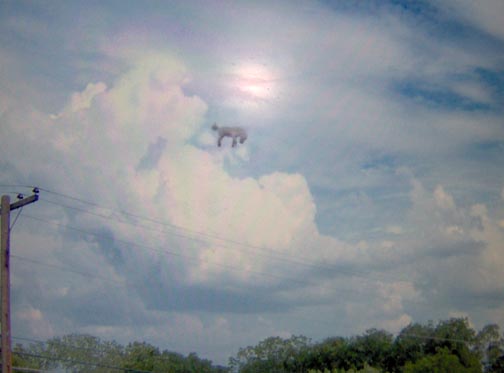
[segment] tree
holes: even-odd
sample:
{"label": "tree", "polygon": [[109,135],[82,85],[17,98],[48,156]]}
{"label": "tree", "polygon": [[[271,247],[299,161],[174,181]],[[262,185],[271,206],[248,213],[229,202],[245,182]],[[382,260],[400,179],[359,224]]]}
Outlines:
{"label": "tree", "polygon": [[41,369],[42,367],[40,360],[32,356],[33,354],[28,351],[24,346],[20,344],[16,344],[13,348],[12,353],[12,367],[18,367],[34,369]]}
{"label": "tree", "polygon": [[478,371],[471,368],[465,367],[460,361],[456,355],[450,353],[449,349],[445,347],[446,348],[439,348],[436,354],[423,357],[414,363],[410,362],[407,362],[404,368],[404,373],[470,373]]}
{"label": "tree", "polygon": [[122,365],[125,368],[133,370],[135,369],[149,371],[153,371],[155,367],[156,363],[156,358],[160,358],[160,353],[159,349],[147,343],[143,342],[134,342],[127,345],[125,350],[125,354]]}
{"label": "tree", "polygon": [[310,340],[303,336],[293,336],[288,339],[283,339],[279,337],[271,337],[264,340],[255,346],[250,346],[240,349],[236,356],[229,359],[229,365],[234,371],[238,371],[242,373],[255,372],[295,372],[302,368],[299,364],[302,360],[298,359],[300,355],[310,344]]}
{"label": "tree", "polygon": [[343,358],[343,354],[347,347],[347,339],[342,337],[336,337],[332,338],[329,338],[313,346],[302,355],[304,367],[308,369],[318,370],[322,371],[335,369],[340,367],[339,363]]}
{"label": "tree", "polygon": [[351,347],[357,352],[360,361],[357,367],[355,368],[362,369],[367,365],[378,368],[385,369],[389,360],[390,360],[392,349],[393,338],[391,334],[385,331],[375,329],[371,329],[366,331],[365,335],[356,338]]}
{"label": "tree", "polygon": [[420,359],[426,355],[427,345],[430,339],[434,334],[434,327],[432,323],[428,323],[427,325],[415,324],[411,324],[402,329],[398,336],[395,338],[392,354],[395,360],[393,366],[389,366],[388,369],[393,372],[400,371],[407,362],[414,362]]}
{"label": "tree", "polygon": [[504,339],[500,335],[499,325],[494,324],[488,324],[476,335],[476,349],[486,371],[488,372],[497,371],[492,367],[497,366],[497,362],[500,356],[504,355]]}
{"label": "tree", "polygon": [[[100,373],[109,371],[108,366],[118,366],[122,360],[123,348],[116,341],[109,342],[105,342],[96,337],[85,334],[72,334],[53,338],[45,342],[44,348],[40,353],[45,356],[50,356],[54,359],[53,362],[75,373],[86,372]],[[97,366],[86,365],[80,363],[95,363]]]}
{"label": "tree", "polygon": [[468,318],[452,318],[448,320],[439,322],[435,330],[433,339],[431,339],[428,345],[428,350],[434,348],[434,352],[437,352],[439,348],[447,348],[450,353],[456,355],[463,366],[470,369],[474,372],[481,372],[481,365],[477,350],[473,348],[476,344],[476,333],[469,325]]}
{"label": "tree", "polygon": [[114,371],[134,372],[138,370],[143,371],[170,373],[224,373],[229,371],[227,368],[213,365],[211,361],[199,358],[194,352],[186,357],[177,353],[166,351],[160,352],[158,348],[144,342],[132,342],[125,347],[115,342],[102,341],[95,337],[88,335],[71,334],[60,338],[53,338],[45,342],[31,344],[27,347],[17,345],[14,350],[15,366],[20,367],[49,370],[62,369],[74,373],[86,372],[99,373],[108,373]]}

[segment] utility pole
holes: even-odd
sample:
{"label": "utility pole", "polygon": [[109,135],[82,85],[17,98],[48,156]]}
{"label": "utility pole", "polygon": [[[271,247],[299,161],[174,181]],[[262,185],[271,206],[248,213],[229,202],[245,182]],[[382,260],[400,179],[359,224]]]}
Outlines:
{"label": "utility pole", "polygon": [[9,195],[2,196],[1,201],[1,251],[0,249],[1,263],[1,345],[2,373],[12,373],[11,336],[10,303],[10,212],[38,200],[38,189],[34,188],[34,195],[23,199],[23,195],[18,195],[19,200],[11,204]]}

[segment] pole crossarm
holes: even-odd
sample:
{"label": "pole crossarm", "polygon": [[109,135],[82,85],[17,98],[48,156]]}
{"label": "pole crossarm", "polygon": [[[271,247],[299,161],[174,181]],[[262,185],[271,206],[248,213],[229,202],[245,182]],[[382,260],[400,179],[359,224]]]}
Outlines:
{"label": "pole crossarm", "polygon": [[[28,204],[38,201],[39,197],[39,195],[37,194],[35,194],[31,196],[15,202],[11,204],[10,205],[10,209],[11,211],[22,207]],[[0,215],[2,211],[0,207]]]}

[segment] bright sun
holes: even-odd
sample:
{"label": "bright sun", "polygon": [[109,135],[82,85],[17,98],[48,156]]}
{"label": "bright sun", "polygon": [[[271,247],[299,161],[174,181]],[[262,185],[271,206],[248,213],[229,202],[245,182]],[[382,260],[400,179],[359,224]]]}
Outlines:
{"label": "bright sun", "polygon": [[241,65],[236,69],[235,74],[236,80],[232,83],[238,90],[242,99],[255,101],[260,100],[266,100],[273,97],[275,88],[274,74],[263,65],[253,64],[249,64],[245,65]]}

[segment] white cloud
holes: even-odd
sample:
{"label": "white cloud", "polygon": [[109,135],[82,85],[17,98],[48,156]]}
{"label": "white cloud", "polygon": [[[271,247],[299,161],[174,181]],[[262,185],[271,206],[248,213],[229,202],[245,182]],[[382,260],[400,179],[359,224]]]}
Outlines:
{"label": "white cloud", "polygon": [[447,14],[460,17],[465,21],[491,34],[500,39],[504,39],[504,26],[502,20],[502,14],[504,14],[504,3],[499,0],[486,0],[477,2],[469,0],[449,0],[447,1],[436,1],[436,4],[446,11]]}
{"label": "white cloud", "polygon": [[392,333],[397,333],[404,328],[413,322],[413,320],[411,316],[407,314],[403,314],[401,315],[396,319],[386,320],[381,322],[381,327],[388,331]]}
{"label": "white cloud", "polygon": [[[447,296],[454,294],[478,295],[485,296],[502,290],[502,273],[499,269],[504,265],[503,258],[499,251],[500,243],[504,238],[504,232],[499,227],[499,221],[490,215],[486,206],[482,204],[478,204],[470,206],[457,206],[452,198],[441,186],[437,186],[431,195],[418,180],[412,180],[413,190],[411,196],[413,204],[407,225],[413,224],[415,229],[405,240],[403,236],[397,240],[397,246],[409,246],[410,253],[416,262],[415,268],[422,268],[422,262],[429,263],[427,268],[418,273],[420,282],[428,281],[429,286],[426,293],[434,291]],[[471,271],[461,271],[460,268],[471,268]]]}
{"label": "white cloud", "polygon": [[455,208],[455,204],[452,196],[445,192],[443,187],[439,184],[434,191],[434,195],[437,206],[443,209],[448,210],[453,209]]}
{"label": "white cloud", "polygon": [[464,81],[462,82],[455,82],[452,87],[453,91],[458,94],[471,100],[478,103],[493,103],[492,95],[488,88],[484,86],[480,83],[475,81]]}
{"label": "white cloud", "polygon": [[17,317],[21,322],[25,324],[25,328],[29,329],[34,338],[46,339],[54,336],[54,331],[52,326],[41,311],[41,310],[31,307],[27,307],[18,311]]}
{"label": "white cloud", "polygon": [[[248,153],[235,154],[235,149],[220,149],[214,146],[199,148],[190,141],[210,131],[205,122],[206,105],[199,97],[186,95],[181,88],[189,75],[181,63],[165,55],[145,55],[107,89],[102,85],[88,85],[83,92],[73,94],[71,105],[63,110],[65,121],[46,121],[35,127],[32,142],[46,141],[42,158],[57,161],[59,168],[51,170],[52,180],[60,180],[58,190],[71,195],[78,195],[122,211],[124,202],[127,206],[138,205],[138,214],[196,231],[205,232],[227,239],[225,241],[204,237],[199,241],[189,241],[158,232],[115,222],[109,219],[99,220],[96,216],[76,213],[71,220],[80,227],[109,230],[118,239],[135,242],[141,241],[150,247],[124,251],[126,265],[148,270],[159,258],[159,252],[150,249],[166,245],[189,259],[180,268],[179,280],[194,284],[237,286],[262,283],[277,283],[307,271],[306,267],[293,267],[273,258],[306,258],[312,264],[330,264],[337,260],[347,263],[369,260],[368,248],[354,248],[330,237],[320,235],[315,224],[316,208],[306,179],[299,173],[274,172],[255,178],[232,177],[224,168],[227,161],[247,167]],[[57,258],[62,265],[78,266],[81,270],[120,282],[112,266],[101,264],[97,270],[92,268],[102,255],[97,241],[72,242],[74,249]],[[166,146],[156,165],[149,169],[139,170],[135,169],[150,145],[161,137],[166,139]],[[91,208],[93,214],[110,215],[106,209]],[[84,251],[92,250],[93,254],[82,258],[77,249]],[[91,281],[83,293],[90,293],[94,285]],[[274,273],[275,277],[257,275],[261,273]],[[65,292],[60,289],[57,296],[63,297]],[[46,166],[42,166],[39,172],[45,172]],[[248,142],[239,148],[247,149]],[[22,156],[18,164],[26,161]],[[179,245],[183,242],[187,252]]]}
{"label": "white cloud", "polygon": [[95,97],[102,93],[106,91],[107,87],[102,81],[97,83],[89,83],[86,87],[83,92],[77,92],[73,94],[70,101],[66,107],[58,114],[54,115],[55,114],[50,115],[51,119],[58,119],[62,117],[71,113],[74,113],[90,108],[91,104]]}

